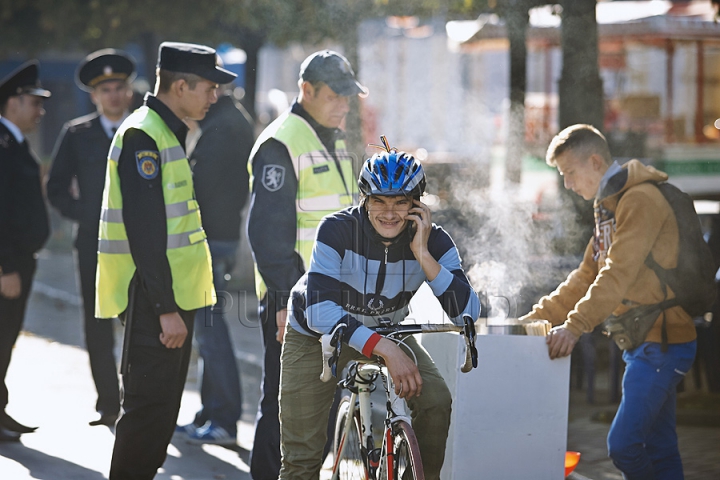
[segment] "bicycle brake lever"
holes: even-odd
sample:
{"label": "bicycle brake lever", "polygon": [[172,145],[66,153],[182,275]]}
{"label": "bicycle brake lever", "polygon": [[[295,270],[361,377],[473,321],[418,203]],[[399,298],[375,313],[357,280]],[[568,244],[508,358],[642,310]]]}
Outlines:
{"label": "bicycle brake lever", "polygon": [[476,333],[474,322],[472,318],[468,315],[463,315],[464,327],[463,334],[466,344],[466,357],[465,362],[461,368],[462,373],[466,373],[477,367],[478,363],[478,353],[475,345]]}
{"label": "bicycle brake lever", "polygon": [[341,323],[329,334],[322,335],[320,339],[322,354],[322,371],[320,378],[323,382],[327,382],[333,377],[337,377],[337,366],[342,346],[342,340],[346,325]]}
{"label": "bicycle brake lever", "polygon": [[342,339],[344,335],[345,327],[340,325],[335,331],[332,337],[331,342],[334,347],[334,352],[332,356],[329,361],[331,368],[332,376],[337,378],[337,367],[342,348]]}

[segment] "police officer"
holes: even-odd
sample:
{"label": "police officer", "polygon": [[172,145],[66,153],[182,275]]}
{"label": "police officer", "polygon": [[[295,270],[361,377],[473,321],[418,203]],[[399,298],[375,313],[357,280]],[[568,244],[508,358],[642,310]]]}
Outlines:
{"label": "police officer", "polygon": [[351,160],[345,148],[344,135],[339,127],[349,110],[349,97],[357,95],[367,95],[367,90],[356,81],[350,62],[337,52],[325,50],[310,55],[302,62],[299,83],[300,93],[293,105],[262,132],[254,145],[250,160],[252,198],[248,222],[248,235],[257,268],[256,284],[265,350],[262,391],[250,468],[253,480],[276,479],[280,470],[279,393],[281,343],[285,328],[289,291],[308,267],[317,225],[323,216],[355,203],[357,191]]}
{"label": "police officer", "polygon": [[218,84],[229,83],[235,75],[217,66],[216,52],[208,47],[193,44],[165,42],[160,45],[155,94],[146,96],[145,105],[131,114],[120,127],[110,147],[99,229],[96,314],[100,319],[121,315],[125,322],[122,413],[116,425],[116,434],[109,479],[152,479],[165,460],[167,447],[173,434],[188,366],[195,311],[215,302],[210,255],[194,194],[193,181],[184,146],[188,129],[183,119],[201,120],[215,100]]}
{"label": "police officer", "polygon": [[8,391],[5,380],[13,348],[22,325],[36,264],[36,252],[44,245],[50,233],[47,212],[42,195],[38,160],[30,150],[25,135],[35,130],[44,113],[43,100],[50,96],[50,92],[42,88],[39,79],[39,64],[35,59],[24,64],[0,81],[0,378],[0,441],[18,441],[21,434],[33,432],[37,427],[28,427],[17,422],[5,412],[8,401]]}
{"label": "police officer", "polygon": [[[129,113],[128,109],[132,96],[130,84],[135,74],[135,62],[127,53],[113,49],[103,49],[88,55],[77,69],[76,82],[80,88],[90,93],[91,99],[96,106],[96,112],[73,120],[66,124],[56,143],[52,167],[47,183],[47,195],[50,202],[63,216],[78,223],[75,244],[83,300],[85,337],[93,379],[98,393],[96,409],[100,415],[99,419],[91,421],[90,425],[114,425],[120,410],[119,387],[114,349],[113,321],[95,318],[95,278],[97,263],[98,228],[108,151],[115,132]],[[77,192],[72,191],[73,181],[77,182]]]}

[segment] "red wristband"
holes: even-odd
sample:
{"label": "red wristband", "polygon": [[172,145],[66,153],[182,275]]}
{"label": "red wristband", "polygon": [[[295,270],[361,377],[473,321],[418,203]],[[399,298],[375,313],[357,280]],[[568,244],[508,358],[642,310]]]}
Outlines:
{"label": "red wristband", "polygon": [[366,357],[370,358],[374,349],[377,344],[382,338],[382,336],[376,333],[373,333],[364,346],[362,352]]}

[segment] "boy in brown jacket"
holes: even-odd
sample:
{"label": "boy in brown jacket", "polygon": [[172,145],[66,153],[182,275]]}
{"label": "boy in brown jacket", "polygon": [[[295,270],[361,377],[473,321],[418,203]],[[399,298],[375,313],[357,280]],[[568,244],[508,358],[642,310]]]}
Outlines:
{"label": "boy in brown jacket", "polygon": [[[547,319],[554,325],[547,338],[550,358],[569,356],[581,334],[590,332],[612,314],[618,315],[635,306],[655,304],[674,297],[672,290],[668,288],[666,297],[656,273],[643,263],[650,252],[663,269],[676,267],[679,242],[677,223],[672,209],[654,183],[667,181],[667,174],[633,160],[622,166],[612,161],[605,137],[591,125],[572,125],[558,134],[547,149],[546,161],[564,176],[564,186],[588,200],[594,200],[595,231],[586,248],[582,262],[554,292],[542,298],[523,319]],[[623,397],[608,436],[609,455],[627,480],[682,479],[683,473],[675,429],[675,387],[692,365],[696,348],[696,334],[692,319],[680,306],[662,311],[642,344],[635,349],[623,351],[626,366],[623,382]],[[661,328],[665,315],[668,344],[666,353],[661,349]]]}

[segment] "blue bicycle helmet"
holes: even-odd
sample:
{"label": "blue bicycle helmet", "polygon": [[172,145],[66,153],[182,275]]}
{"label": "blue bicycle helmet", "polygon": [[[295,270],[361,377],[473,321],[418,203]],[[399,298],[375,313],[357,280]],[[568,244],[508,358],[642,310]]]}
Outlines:
{"label": "blue bicycle helmet", "polygon": [[374,195],[385,196],[392,196],[403,195],[413,197],[420,197],[425,190],[426,182],[425,175],[422,165],[410,154],[392,149],[393,150],[375,154],[370,158],[366,160],[361,170],[358,181],[360,191],[366,196]]}

